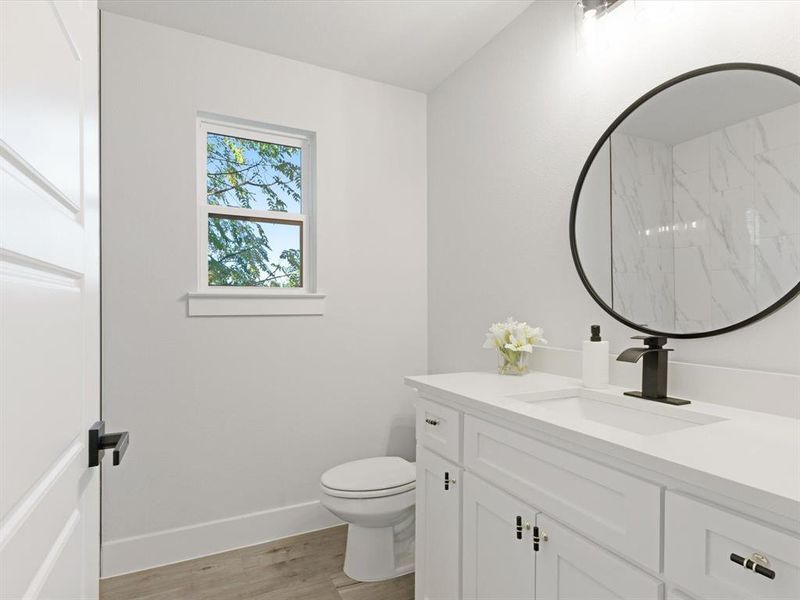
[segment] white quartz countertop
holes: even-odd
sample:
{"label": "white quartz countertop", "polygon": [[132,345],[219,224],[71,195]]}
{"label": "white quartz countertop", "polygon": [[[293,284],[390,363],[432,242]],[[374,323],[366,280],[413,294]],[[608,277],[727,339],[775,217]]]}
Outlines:
{"label": "white quartz countertop", "polygon": [[625,389],[612,386],[602,391],[628,407],[655,411],[659,414],[692,420],[695,413],[722,419],[715,422],[662,433],[643,435],[587,419],[559,413],[532,402],[510,397],[518,394],[547,393],[583,389],[579,380],[538,372],[518,377],[479,372],[455,373],[406,377],[405,382],[425,397],[512,422],[637,465],[781,515],[795,522],[800,521],[800,420],[693,400],[689,405],[675,406],[624,396]]}

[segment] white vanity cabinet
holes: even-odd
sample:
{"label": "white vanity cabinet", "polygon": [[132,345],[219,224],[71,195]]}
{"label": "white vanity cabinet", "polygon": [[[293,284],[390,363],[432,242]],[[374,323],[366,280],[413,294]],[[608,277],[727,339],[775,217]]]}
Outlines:
{"label": "white vanity cabinet", "polygon": [[451,462],[418,445],[417,451],[416,542],[416,571],[415,580],[417,600],[450,600],[460,598],[461,495],[462,470]]}
{"label": "white vanity cabinet", "polygon": [[[800,530],[765,524],[755,505],[750,514],[737,513],[706,498],[695,497],[669,473],[647,470],[544,434],[475,409],[475,403],[440,402],[422,397],[418,406],[416,599],[424,600],[800,600]],[[761,555],[778,575],[772,580],[730,561],[731,553],[747,558]],[[691,490],[702,496],[702,486]]]}

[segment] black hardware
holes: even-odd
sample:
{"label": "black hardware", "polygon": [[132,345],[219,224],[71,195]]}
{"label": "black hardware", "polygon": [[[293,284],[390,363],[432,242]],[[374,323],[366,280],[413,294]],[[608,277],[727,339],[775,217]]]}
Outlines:
{"label": "black hardware", "polygon": [[742,566],[747,569],[773,580],[776,575],[774,570],[768,568],[749,558],[745,558],[734,553],[730,554],[730,560]]}
{"label": "black hardware", "polygon": [[[620,3],[621,5],[621,0],[581,0],[578,4],[583,10],[583,14],[584,18],[596,18],[604,15],[608,13]],[[589,11],[594,11],[593,13],[589,14]]]}
{"label": "black hardware", "polygon": [[752,324],[778,310],[800,294],[800,281],[780,298],[760,312],[738,322],[716,329],[692,333],[660,332],[650,328],[645,324],[634,322],[616,311],[608,299],[604,297],[593,287],[581,262],[578,250],[576,230],[578,204],[584,184],[595,159],[602,151],[613,134],[627,117],[646,102],[658,94],[676,85],[697,77],[712,73],[737,70],[769,73],[785,79],[800,86],[800,76],[780,68],[768,65],[753,63],[739,63],[733,62],[713,65],[696,69],[673,78],[659,85],[636,100],[617,117],[602,135],[592,149],[580,172],[573,194],[569,220],[569,231],[571,255],[580,279],[589,294],[602,309],[616,320],[633,329],[654,335],[665,335],[671,338],[699,338],[723,334]]}
{"label": "black hardware", "polygon": [[538,526],[534,526],[533,531],[533,550],[538,553],[541,539],[539,533],[539,528]]}
{"label": "black hardware", "polygon": [[89,440],[88,444],[89,450],[89,467],[99,466],[101,454],[107,449],[113,449],[113,466],[119,465],[128,447],[130,437],[128,432],[124,432],[105,434],[105,421],[97,421],[89,430]]}
{"label": "black hardware", "polygon": [[626,349],[617,357],[617,361],[635,363],[644,357],[642,375],[642,392],[628,391],[625,395],[676,405],[689,405],[690,401],[667,396],[668,353],[674,349],[664,347],[667,341],[665,336],[634,336],[630,339],[643,340],[646,346]]}
{"label": "black hardware", "polygon": [[449,472],[445,472],[444,475],[444,490],[448,492],[450,484]]}
{"label": "black hardware", "polygon": [[516,520],[516,538],[517,540],[521,540],[523,536],[523,532],[522,517],[517,515]]}
{"label": "black hardware", "polygon": [[429,425],[434,426],[438,426],[439,422],[439,420],[427,418],[426,417],[425,422]]}

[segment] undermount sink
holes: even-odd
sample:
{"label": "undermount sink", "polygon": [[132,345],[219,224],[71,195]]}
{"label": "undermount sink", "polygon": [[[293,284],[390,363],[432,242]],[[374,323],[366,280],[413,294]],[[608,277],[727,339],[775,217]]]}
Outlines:
{"label": "undermount sink", "polygon": [[645,400],[582,389],[574,389],[557,396],[537,392],[508,396],[571,419],[591,421],[641,435],[655,435],[683,429],[711,424],[726,420],[720,417]]}

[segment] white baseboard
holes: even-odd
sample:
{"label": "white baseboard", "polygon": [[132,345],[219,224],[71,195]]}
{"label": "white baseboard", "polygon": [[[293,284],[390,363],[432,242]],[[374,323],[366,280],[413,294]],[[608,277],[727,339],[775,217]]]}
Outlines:
{"label": "white baseboard", "polygon": [[245,547],[337,525],[342,523],[322,506],[318,500],[284,507],[132,537],[102,542],[101,576],[105,578],[187,560],[238,548]]}
{"label": "white baseboard", "polygon": [[[795,418],[800,418],[800,375],[688,363],[670,360],[669,367],[669,392],[672,396],[708,402]],[[533,359],[533,369],[580,379],[582,353],[578,350],[547,346],[535,348]],[[610,383],[634,389],[640,389],[641,365],[617,362],[615,355],[609,355]]]}

